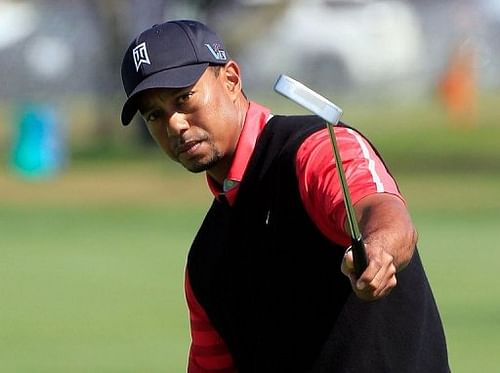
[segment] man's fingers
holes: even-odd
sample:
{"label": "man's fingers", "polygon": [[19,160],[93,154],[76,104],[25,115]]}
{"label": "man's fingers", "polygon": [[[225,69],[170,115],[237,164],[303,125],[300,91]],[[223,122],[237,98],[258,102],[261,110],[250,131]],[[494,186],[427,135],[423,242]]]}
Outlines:
{"label": "man's fingers", "polygon": [[[387,282],[393,277],[395,277],[396,269],[393,263],[393,260],[391,256],[387,256],[382,262],[378,261],[372,261],[373,265],[371,273],[375,272],[372,278],[369,277],[369,273],[366,273],[365,272],[358,282],[364,282],[375,294],[380,292],[385,287]],[[365,277],[365,273],[367,275],[367,277]]]}
{"label": "man's fingers", "polygon": [[[387,270],[385,278],[380,283],[376,289],[374,289],[373,294],[376,297],[382,297],[388,294],[397,284],[397,280],[395,267],[393,266],[392,266]],[[394,267],[394,270],[391,268]]]}
{"label": "man's fingers", "polygon": [[354,273],[354,266],[352,254],[349,250],[347,250],[342,263],[342,271],[350,280],[354,291],[359,298],[369,301],[379,299],[389,294],[397,284],[396,269],[391,255],[383,251],[377,256],[370,259],[367,269],[358,279]]}
{"label": "man's fingers", "polygon": [[376,296],[379,298],[387,296],[396,286],[397,284],[397,280],[396,276],[393,276],[387,283],[386,287],[378,294]]}
{"label": "man's fingers", "polygon": [[345,253],[344,256],[341,267],[341,270],[343,274],[349,277],[353,273],[354,269],[353,255],[350,248],[348,248]]}

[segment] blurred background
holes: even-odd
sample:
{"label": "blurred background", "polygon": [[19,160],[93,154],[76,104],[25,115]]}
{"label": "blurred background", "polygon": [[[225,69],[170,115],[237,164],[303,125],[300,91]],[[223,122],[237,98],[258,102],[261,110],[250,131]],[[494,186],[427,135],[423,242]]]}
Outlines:
{"label": "blurred background", "polygon": [[302,113],[301,109],[271,91],[278,74],[286,73],[326,95],[344,109],[344,121],[366,133],[380,150],[400,185],[420,234],[420,250],[441,312],[448,340],[451,366],[454,372],[497,371],[500,364],[500,291],[495,269],[500,261],[500,252],[493,234],[500,225],[500,0],[216,0],[105,0],[0,0],[0,372],[184,372],[190,335],[183,293],[183,273],[188,247],[211,201],[203,175],[192,175],[168,161],[153,144],[140,120],[125,128],[120,125],[119,115],[124,98],[120,77],[121,56],[134,36],[153,24],[176,18],[198,19],[210,25],[224,39],[228,53],[241,64],[246,95],[280,113]]}

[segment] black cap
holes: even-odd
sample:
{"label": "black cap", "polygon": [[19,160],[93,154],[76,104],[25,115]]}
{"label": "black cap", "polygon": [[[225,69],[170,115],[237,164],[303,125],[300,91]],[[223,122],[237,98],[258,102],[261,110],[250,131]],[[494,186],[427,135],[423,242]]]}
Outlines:
{"label": "black cap", "polygon": [[225,51],[222,41],[215,33],[202,23],[190,20],[176,20],[154,26],[140,34],[131,44],[127,50],[122,62],[121,73],[123,85],[127,96],[127,100],[122,108],[121,119],[123,125],[128,125],[138,110],[135,98],[138,93],[151,88],[181,88],[190,86],[198,80],[209,65],[223,65],[228,61],[229,57]]}

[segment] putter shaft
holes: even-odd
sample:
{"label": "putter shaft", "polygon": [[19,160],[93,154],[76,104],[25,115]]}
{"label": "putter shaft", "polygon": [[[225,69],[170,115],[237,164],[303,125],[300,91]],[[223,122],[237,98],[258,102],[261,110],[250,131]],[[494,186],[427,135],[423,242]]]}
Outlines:
{"label": "putter shaft", "polygon": [[299,82],[285,75],[280,75],[274,87],[275,91],[287,98],[302,106],[325,120],[329,133],[334,155],[337,172],[338,174],[348,221],[348,228],[351,239],[351,249],[353,256],[355,274],[359,277],[367,267],[367,261],[365,248],[364,244],[355,215],[342,164],[342,160],[339,153],[336,138],[333,127],[339,123],[342,111],[338,106]]}
{"label": "putter shaft", "polygon": [[333,124],[327,122],[327,126],[335,159],[336,167],[342,189],[342,192],[346,209],[346,214],[348,222],[349,232],[351,239],[351,250],[353,254],[354,269],[358,278],[363,273],[367,266],[366,250],[364,244],[355,215],[355,212],[352,203],[347,185],[340,155],[338,148]]}

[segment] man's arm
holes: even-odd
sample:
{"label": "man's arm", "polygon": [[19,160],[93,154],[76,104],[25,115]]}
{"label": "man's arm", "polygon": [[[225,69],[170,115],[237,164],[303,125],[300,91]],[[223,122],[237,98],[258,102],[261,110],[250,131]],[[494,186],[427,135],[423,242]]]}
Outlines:
{"label": "man's arm", "polygon": [[386,193],[376,193],[367,196],[358,201],[354,206],[357,218],[365,244],[368,262],[368,266],[359,279],[354,274],[352,254],[349,250],[344,257],[342,264],[342,272],[350,278],[353,291],[362,299],[370,301],[379,299],[387,295],[397,284],[397,273],[405,267],[411,259],[414,251],[417,239],[417,234],[405,204],[399,197]]}

